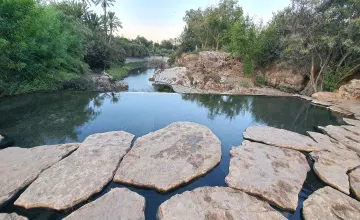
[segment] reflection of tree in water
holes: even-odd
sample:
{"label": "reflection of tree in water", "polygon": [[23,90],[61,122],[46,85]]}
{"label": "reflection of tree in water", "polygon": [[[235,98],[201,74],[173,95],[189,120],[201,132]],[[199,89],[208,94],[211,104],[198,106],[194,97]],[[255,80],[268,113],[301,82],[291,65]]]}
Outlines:
{"label": "reflection of tree in water", "polygon": [[100,112],[98,108],[102,105],[106,97],[106,94],[90,93],[47,93],[43,94],[33,94],[16,97],[11,97],[0,101],[0,132],[14,138],[17,145],[23,147],[41,145],[48,143],[62,143],[66,141],[77,141],[78,137],[78,132],[76,128],[96,118]]}
{"label": "reflection of tree in water", "polygon": [[214,95],[206,95],[188,94],[182,96],[182,99],[188,101],[195,102],[201,107],[206,107],[209,111],[208,115],[209,119],[213,119],[219,115],[223,115],[230,119],[230,120],[239,115],[242,114],[242,115],[250,109],[251,103],[252,98],[247,96],[236,96]]}

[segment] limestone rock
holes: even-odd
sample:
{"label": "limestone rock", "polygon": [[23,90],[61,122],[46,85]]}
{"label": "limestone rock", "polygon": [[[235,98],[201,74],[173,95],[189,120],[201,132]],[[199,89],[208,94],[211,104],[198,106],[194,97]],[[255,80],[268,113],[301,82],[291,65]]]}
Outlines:
{"label": "limestone rock", "polygon": [[359,202],[344,194],[330,187],[326,187],[318,190],[308,197],[308,199],[304,201],[303,215],[305,220],[346,220],[360,220],[360,202]]}
{"label": "limestone rock", "polygon": [[360,136],[356,135],[353,133],[344,129],[344,128],[340,126],[336,126],[328,125],[330,126],[323,127],[319,126],[318,128],[322,131],[324,132],[331,137],[335,139],[347,147],[351,150],[356,151],[354,152],[360,153]]}
{"label": "limestone rock", "polygon": [[174,188],[204,174],[215,167],[221,161],[221,143],[217,137],[207,127],[197,124],[189,122],[176,122],[160,130],[148,134],[137,139],[133,147],[120,164],[120,166],[114,178],[115,182],[123,183],[148,188],[154,188],[159,191],[165,192]]}
{"label": "limestone rock", "polygon": [[343,128],[348,131],[352,132],[357,138],[356,138],[352,136],[349,138],[351,138],[356,141],[360,143],[360,127],[355,126],[351,126],[345,125],[344,126],[340,126]]}
{"label": "limestone rock", "polygon": [[65,144],[63,145],[41,146],[27,149],[23,148],[13,147],[0,150],[0,206],[17,194],[20,190],[24,188],[34,181],[38,177],[40,173],[54,164],[78,148],[78,144]]}
{"label": "limestone rock", "polygon": [[185,76],[187,69],[184,67],[176,67],[174,68],[166,69],[163,71],[154,75],[153,77],[154,79],[154,83],[152,84],[159,85],[170,85],[177,84],[179,80],[183,78]]}
{"label": "limestone rock", "polygon": [[346,116],[350,117],[354,115],[354,113],[350,111],[343,108],[344,107],[338,106],[333,105],[328,108],[333,112],[335,112],[343,115]]}
{"label": "limestone rock", "polygon": [[360,99],[360,80],[358,79],[353,79],[347,84],[340,87],[338,93],[343,97],[347,99]]}
{"label": "limestone rock", "polygon": [[325,106],[327,107],[333,105],[331,103],[321,100],[314,99],[313,101],[312,99],[312,103],[316,105]]}
{"label": "limestone rock", "polygon": [[312,98],[319,100],[327,101],[328,102],[332,102],[333,100],[342,99],[342,96],[340,94],[329,92],[319,92],[312,94]]}
{"label": "limestone rock", "polygon": [[349,187],[349,182],[347,172],[355,168],[360,165],[360,161],[359,157],[355,158],[346,158],[345,156],[336,154],[329,152],[324,151],[322,152],[314,152],[310,153],[311,158],[315,161],[314,167],[313,168],[315,172],[319,178],[329,185],[349,195],[350,194]]}
{"label": "limestone rock", "polygon": [[100,134],[95,134],[90,136],[82,143],[77,151],[41,174],[37,180],[27,188],[23,194],[15,201],[15,205],[22,206],[26,208],[49,208],[57,210],[64,210],[72,207],[81,202],[86,200],[96,193],[100,192],[106,184],[112,180],[114,171],[122,158],[130,148],[134,135],[121,131],[119,132],[111,132]]}
{"label": "limestone rock", "polygon": [[28,220],[28,218],[21,216],[20,216],[15,213],[7,214],[9,213],[0,213],[0,220]]}
{"label": "limestone rock", "polygon": [[94,91],[103,92],[114,92],[127,91],[128,89],[128,83],[124,82],[115,81],[112,76],[111,76],[106,73],[101,74],[103,75],[93,76],[91,79],[95,85],[95,87]]}
{"label": "limestone rock", "polygon": [[343,119],[347,124],[360,127],[360,120],[357,120],[346,118]]}
{"label": "limestone rock", "polygon": [[277,69],[265,73],[265,79],[267,83],[267,84],[280,89],[283,90],[293,92],[299,92],[304,89],[305,86],[306,74],[296,74],[294,73],[290,70],[281,70]]}
{"label": "limestone rock", "polygon": [[359,201],[360,199],[360,167],[352,171],[351,172],[349,175],[350,182],[350,186],[351,190]]}
{"label": "limestone rock", "polygon": [[307,176],[307,172],[311,170],[305,156],[301,153],[295,150],[285,149],[248,141],[244,141],[240,147],[233,148],[230,152],[231,158],[230,163],[229,174],[225,180],[228,186],[243,191],[252,195],[259,196],[281,208],[286,210],[295,211],[298,205],[298,195]]}
{"label": "limestone rock", "polygon": [[308,137],[303,135],[286,130],[265,126],[254,126],[246,129],[246,130],[243,134],[244,138],[250,140],[267,144],[283,148],[295,149],[296,150],[308,152],[324,150],[318,146],[318,144]]}
{"label": "limestone rock", "polygon": [[141,196],[136,193],[129,190],[125,188],[117,188],[112,190],[98,199],[92,202],[85,205],[65,218],[63,220],[77,220],[81,219],[102,220],[114,220],[118,219],[131,220],[145,220],[145,199]]}
{"label": "limestone rock", "polygon": [[187,191],[181,194],[177,194],[166,201],[159,207],[157,215],[159,220],[188,220],[192,219],[201,220],[243,219],[260,220],[264,219],[271,220],[280,220],[287,219],[267,203],[255,197],[249,195],[241,191],[223,187],[201,187],[203,188],[198,188],[192,191]]}
{"label": "limestone rock", "polygon": [[114,82],[113,89],[111,90],[115,92],[128,91],[129,87],[128,83],[127,82],[123,82],[117,81],[118,82]]}

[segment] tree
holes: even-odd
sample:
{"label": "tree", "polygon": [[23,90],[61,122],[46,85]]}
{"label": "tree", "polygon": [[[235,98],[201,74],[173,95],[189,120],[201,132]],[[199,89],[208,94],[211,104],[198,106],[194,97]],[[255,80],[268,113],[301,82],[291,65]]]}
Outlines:
{"label": "tree", "polygon": [[115,32],[118,28],[122,28],[122,24],[120,20],[115,14],[114,12],[109,12],[108,15],[108,19],[109,33],[110,31],[109,36],[109,43],[111,43],[111,40],[112,36],[114,30]]}
{"label": "tree", "polygon": [[107,30],[108,32],[107,25],[107,8],[114,5],[114,4],[116,0],[94,0],[94,4],[97,5],[101,4],[102,9],[103,7],[103,13],[104,11],[103,15],[104,17],[103,19],[105,35],[105,40],[107,37]]}

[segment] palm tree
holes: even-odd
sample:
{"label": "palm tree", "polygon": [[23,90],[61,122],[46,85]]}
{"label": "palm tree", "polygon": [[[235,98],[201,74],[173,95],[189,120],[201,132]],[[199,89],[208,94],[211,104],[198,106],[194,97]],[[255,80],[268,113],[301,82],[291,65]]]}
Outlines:
{"label": "palm tree", "polygon": [[111,6],[113,6],[113,4],[114,4],[116,0],[93,0],[94,4],[96,5],[101,4],[102,9],[103,7],[104,15],[104,21],[105,35],[105,39],[107,36],[107,8]]}
{"label": "palm tree", "polygon": [[109,43],[111,43],[111,39],[113,32],[114,31],[115,31],[119,28],[123,28],[122,25],[121,21],[120,20],[115,14],[115,12],[108,12],[108,20],[107,25],[108,23],[110,33],[109,34]]}

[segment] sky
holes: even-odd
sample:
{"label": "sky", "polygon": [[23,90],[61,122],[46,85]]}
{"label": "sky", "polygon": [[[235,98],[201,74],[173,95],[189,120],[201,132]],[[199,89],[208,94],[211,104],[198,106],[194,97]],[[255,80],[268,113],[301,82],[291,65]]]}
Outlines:
{"label": "sky", "polygon": [[[117,0],[115,4],[107,10],[114,11],[120,19],[124,27],[117,32],[117,35],[133,39],[139,35],[155,42],[161,42],[161,40],[179,37],[185,25],[183,19],[186,10],[201,8],[217,4],[220,0]],[[290,0],[239,0],[239,5],[243,8],[244,12],[254,18],[258,23],[261,19],[265,22],[270,20],[272,16],[272,13],[282,9],[290,4]],[[100,5],[91,9],[98,13],[102,13],[102,9]]]}

